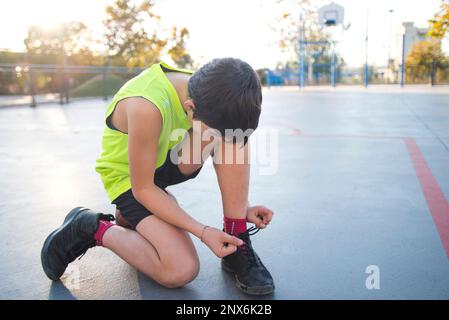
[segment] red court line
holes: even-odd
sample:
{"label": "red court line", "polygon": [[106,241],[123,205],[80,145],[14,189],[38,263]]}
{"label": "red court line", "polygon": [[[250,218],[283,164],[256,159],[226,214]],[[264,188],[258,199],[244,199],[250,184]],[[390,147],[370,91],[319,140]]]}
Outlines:
{"label": "red court line", "polygon": [[443,246],[447,256],[449,259],[449,204],[438,184],[416,142],[414,138],[404,138],[407,149],[424,194],[425,198],[438,232]]}
{"label": "red court line", "polygon": [[314,138],[353,138],[376,139],[402,139],[405,143],[410,157],[414,167],[415,173],[418,178],[422,189],[441,241],[447,257],[449,258],[449,204],[431,171],[414,138],[395,136],[369,135],[332,135],[310,134],[305,134],[299,129],[291,125],[284,123],[279,125],[290,129],[290,135]]}
{"label": "red court line", "polygon": [[272,125],[277,127],[286,128],[290,130],[289,135],[298,136],[302,135],[302,131],[298,128],[288,123],[282,122],[269,122],[264,124],[267,126],[268,126]]}
{"label": "red court line", "polygon": [[402,136],[398,136],[378,135],[368,135],[348,134],[301,134],[301,137],[310,138],[347,138],[374,139],[394,139],[392,140],[399,139],[404,139],[404,137]]}
{"label": "red court line", "polygon": [[263,125],[268,126],[272,126],[288,129],[290,136],[300,136],[306,138],[350,138],[373,139],[403,139],[406,137],[402,136],[380,135],[371,134],[373,135],[348,134],[304,134],[302,130],[295,126],[291,124],[283,122],[268,122]]}

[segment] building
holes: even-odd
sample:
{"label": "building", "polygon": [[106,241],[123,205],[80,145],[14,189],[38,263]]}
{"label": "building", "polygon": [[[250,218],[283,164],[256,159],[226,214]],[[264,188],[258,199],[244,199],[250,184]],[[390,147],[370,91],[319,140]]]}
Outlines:
{"label": "building", "polygon": [[407,56],[411,51],[413,47],[417,42],[425,40],[429,40],[430,37],[427,34],[429,30],[429,28],[419,28],[415,26],[413,22],[405,22],[402,24],[404,28],[405,42],[405,55]]}
{"label": "building", "polygon": [[[420,28],[414,25],[414,22],[403,22],[401,27],[396,34],[391,56],[388,65],[384,67],[378,69],[375,76],[379,79],[383,78],[387,82],[391,83],[399,81],[400,75],[400,67],[402,63],[402,46],[405,45],[405,57],[411,52],[414,45],[419,42],[424,40],[441,41],[441,40],[430,38],[427,34],[430,28]],[[402,35],[404,35],[405,41],[403,44]]]}

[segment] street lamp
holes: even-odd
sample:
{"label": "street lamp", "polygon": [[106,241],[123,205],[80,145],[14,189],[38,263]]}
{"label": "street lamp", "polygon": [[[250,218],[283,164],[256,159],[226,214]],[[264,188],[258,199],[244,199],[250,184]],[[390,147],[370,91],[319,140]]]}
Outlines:
{"label": "street lamp", "polygon": [[368,57],[368,44],[369,24],[369,9],[368,7],[366,14],[366,27],[365,46],[365,58],[364,83],[365,87],[368,87],[369,79]]}
{"label": "street lamp", "polygon": [[391,9],[387,12],[389,12],[389,27],[388,44],[388,55],[387,68],[390,69],[391,55],[391,44],[392,26],[392,14],[394,11],[395,10]]}
{"label": "street lamp", "polygon": [[66,56],[64,47],[65,35],[65,24],[61,22],[60,31],[60,39],[61,59],[61,72],[60,103],[61,105],[64,104],[64,99],[67,104],[68,102],[68,95],[66,91],[66,85],[65,72]]}

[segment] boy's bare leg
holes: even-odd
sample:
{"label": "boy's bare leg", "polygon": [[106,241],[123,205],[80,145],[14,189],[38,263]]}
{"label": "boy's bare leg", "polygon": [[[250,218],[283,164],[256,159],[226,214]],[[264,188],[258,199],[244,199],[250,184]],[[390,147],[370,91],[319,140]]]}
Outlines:
{"label": "boy's bare leg", "polygon": [[199,272],[199,259],[190,237],[183,231],[167,223],[152,215],[141,221],[137,226],[137,232],[119,226],[115,226],[108,229],[103,238],[103,246],[113,251],[128,263],[160,284],[169,288],[174,288],[182,286],[193,280]]}
{"label": "boy's bare leg", "polygon": [[155,247],[138,233],[132,230],[124,228],[120,226],[114,226],[107,230],[103,237],[103,246],[111,250],[132,266],[154,279],[156,280],[159,276],[159,271],[161,268],[161,262]]}
{"label": "boy's bare leg", "polygon": [[136,232],[111,223],[113,216],[81,207],[76,207],[67,214],[62,225],[49,234],[43,244],[41,252],[41,261],[45,274],[52,280],[57,281],[64,273],[68,265],[96,244],[101,245],[113,251],[134,267],[165,287],[172,288],[181,287],[195,278],[199,270],[199,259],[192,242],[186,232],[165,222],[152,214],[138,223]]}
{"label": "boy's bare leg", "polygon": [[[103,245],[114,252],[131,265],[165,287],[174,288],[182,286],[192,281],[199,274],[199,258],[195,248],[191,239],[187,232],[167,223],[154,215],[151,215],[140,222],[137,226],[135,231],[118,226],[110,228],[103,237]],[[174,196],[170,194],[175,200]]]}

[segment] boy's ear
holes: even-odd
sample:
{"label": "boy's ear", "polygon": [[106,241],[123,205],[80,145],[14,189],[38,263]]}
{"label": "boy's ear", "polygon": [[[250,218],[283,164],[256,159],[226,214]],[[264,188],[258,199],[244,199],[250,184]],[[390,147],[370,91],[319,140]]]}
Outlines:
{"label": "boy's ear", "polygon": [[186,110],[187,112],[187,110],[194,111],[195,109],[195,107],[194,103],[192,99],[189,99],[184,102],[184,106]]}

